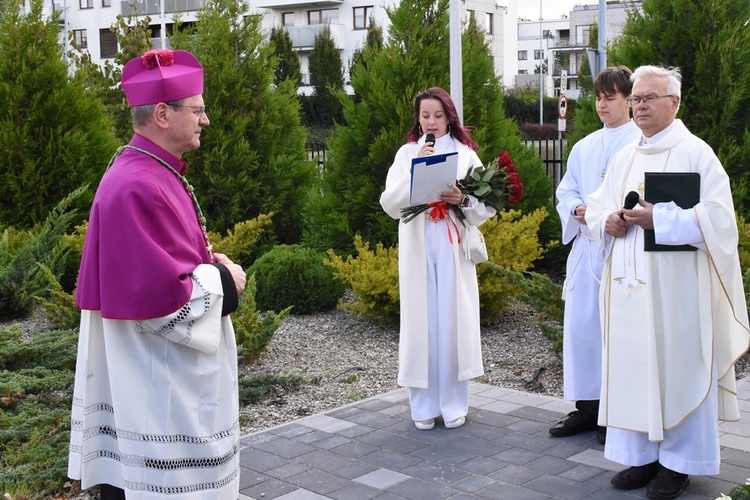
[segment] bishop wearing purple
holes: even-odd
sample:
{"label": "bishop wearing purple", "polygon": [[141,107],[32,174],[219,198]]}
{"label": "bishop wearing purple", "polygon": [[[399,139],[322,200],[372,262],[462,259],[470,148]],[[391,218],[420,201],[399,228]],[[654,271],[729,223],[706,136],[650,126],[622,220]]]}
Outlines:
{"label": "bishop wearing purple", "polygon": [[239,410],[236,342],[229,314],[237,308],[238,298],[246,284],[243,268],[211,249],[201,208],[186,178],[187,165],[181,155],[200,146],[200,133],[209,123],[203,99],[203,68],[193,55],[185,51],[152,51],[127,63],[123,69],[121,85],[129,104],[135,133],[130,143],[118,151],[100,182],[91,210],[76,294],[76,305],[82,309],[73,403],[68,474],[85,489],[99,484],[102,499],[237,499],[239,495]]}

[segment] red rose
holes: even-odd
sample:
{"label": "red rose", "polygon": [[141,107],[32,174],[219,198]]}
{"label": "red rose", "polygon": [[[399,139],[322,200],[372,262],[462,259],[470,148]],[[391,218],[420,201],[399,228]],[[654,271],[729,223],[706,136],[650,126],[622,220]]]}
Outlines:
{"label": "red rose", "polygon": [[505,151],[499,155],[498,158],[498,166],[504,168],[508,166],[509,165],[513,166],[512,160],[508,152],[506,151]]}

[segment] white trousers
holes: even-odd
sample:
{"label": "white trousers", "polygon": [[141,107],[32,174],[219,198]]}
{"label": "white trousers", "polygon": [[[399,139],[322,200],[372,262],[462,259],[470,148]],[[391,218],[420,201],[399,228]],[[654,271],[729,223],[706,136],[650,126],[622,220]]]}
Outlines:
{"label": "white trousers", "polygon": [[629,466],[638,466],[647,464],[658,460],[664,467],[680,473],[694,475],[717,475],[720,471],[720,446],[719,442],[717,386],[715,377],[708,395],[704,402],[678,426],[664,432],[664,439],[661,443],[648,441],[648,435],[644,433],[613,428],[608,428],[605,449],[605,458]]}
{"label": "white trousers", "polygon": [[[455,330],[456,320],[454,316],[456,310],[455,269],[453,249],[449,236],[449,228],[453,225],[446,219],[434,222],[430,219],[425,219],[425,242],[427,255],[428,331],[428,389],[408,388],[411,411],[413,420],[425,420],[441,416],[447,422],[468,414],[468,381],[458,381],[457,337]],[[453,244],[458,244],[456,232],[452,230]]]}

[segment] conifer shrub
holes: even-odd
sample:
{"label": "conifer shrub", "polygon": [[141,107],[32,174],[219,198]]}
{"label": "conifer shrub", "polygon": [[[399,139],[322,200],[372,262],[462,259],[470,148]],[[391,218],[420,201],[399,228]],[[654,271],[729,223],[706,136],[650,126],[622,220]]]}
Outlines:
{"label": "conifer shrub", "polygon": [[550,279],[547,275],[535,272],[518,272],[489,263],[488,267],[509,283],[517,286],[520,292],[516,294],[515,298],[532,307],[536,311],[537,320],[536,325],[540,327],[543,336],[552,342],[552,351],[561,352],[562,348],[563,334],[564,302],[562,298],[562,287]]}
{"label": "conifer shrub", "polygon": [[76,210],[68,210],[71,204],[87,191],[86,187],[81,187],[70,194],[51,211],[44,223],[29,231],[23,236],[10,229],[6,229],[0,238],[0,320],[14,319],[28,316],[33,309],[37,297],[45,296],[49,281],[40,270],[43,263],[58,281],[65,267],[65,253],[61,244],[61,237],[72,224],[76,216]]}
{"label": "conifer shrub", "polygon": [[258,307],[263,310],[283,311],[292,305],[294,314],[306,314],[333,308],[344,294],[345,286],[340,280],[335,280],[333,270],[324,265],[325,254],[299,245],[279,245],[257,259],[249,269],[247,274],[254,274],[257,288],[255,298]]}
{"label": "conifer shrub", "polygon": [[289,314],[291,307],[286,308],[279,313],[269,311],[262,316],[257,309],[255,297],[256,291],[255,276],[251,274],[248,278],[243,296],[238,308],[231,316],[236,338],[239,360],[244,363],[251,363],[265,350],[282,321]]}
{"label": "conifer shrub", "polygon": [[42,264],[40,267],[40,271],[49,284],[47,288],[47,294],[42,297],[36,297],[36,299],[42,307],[48,320],[52,324],[58,328],[65,329],[76,329],[80,324],[80,310],[75,304],[74,299],[74,295],[65,291],[57,278],[48,267]]}
{"label": "conifer shrub", "polygon": [[750,225],[739,213],[736,217],[738,229],[738,250],[741,268],[743,273],[749,269],[750,269]]}
{"label": "conifer shrub", "polygon": [[71,398],[74,374],[77,336],[74,331],[52,331],[41,333],[27,342],[22,342],[23,329],[19,324],[0,330],[0,455],[2,462],[0,469],[0,483],[2,490],[17,498],[49,498],[62,489],[66,479],[69,438]]}
{"label": "conifer shrub", "polygon": [[325,264],[335,269],[335,276],[349,285],[356,296],[355,301],[350,303],[340,303],[341,307],[360,315],[376,317],[385,323],[398,324],[399,312],[398,256],[398,247],[386,248],[379,242],[373,252],[358,234],[354,240],[354,245],[357,256],[348,256],[345,260],[331,249],[327,251],[328,259]]}
{"label": "conifer shrub", "polygon": [[732,488],[729,492],[729,496],[725,496],[723,495],[716,500],[750,500],[750,480],[748,480],[748,483],[744,485],[739,485]]}

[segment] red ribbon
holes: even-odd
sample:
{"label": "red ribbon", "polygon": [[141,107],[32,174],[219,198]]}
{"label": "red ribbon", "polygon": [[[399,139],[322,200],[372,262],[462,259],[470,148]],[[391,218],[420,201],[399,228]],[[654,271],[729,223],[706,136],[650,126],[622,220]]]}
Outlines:
{"label": "red ribbon", "polygon": [[427,205],[433,210],[430,211],[430,215],[434,222],[448,217],[448,212],[449,208],[445,202],[439,201],[441,202],[432,202]]}
{"label": "red ribbon", "polygon": [[[456,225],[454,221],[449,218],[449,208],[447,203],[441,201],[439,202],[432,202],[428,204],[428,207],[431,208],[430,214],[429,214],[433,221],[437,222],[439,220],[443,219],[448,218],[453,225],[456,231],[459,244],[460,242],[460,234]],[[453,245],[453,240],[451,232],[449,227],[447,227],[449,240]]]}

